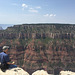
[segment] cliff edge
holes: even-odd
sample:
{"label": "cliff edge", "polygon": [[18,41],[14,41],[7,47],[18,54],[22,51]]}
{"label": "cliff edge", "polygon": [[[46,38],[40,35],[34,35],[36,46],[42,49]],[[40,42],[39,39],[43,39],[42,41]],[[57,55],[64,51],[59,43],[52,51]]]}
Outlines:
{"label": "cliff edge", "polygon": [[12,75],[30,75],[28,73],[21,68],[17,67],[18,68],[14,68],[6,70],[6,72],[2,72],[0,68],[0,75],[9,75],[7,74]]}

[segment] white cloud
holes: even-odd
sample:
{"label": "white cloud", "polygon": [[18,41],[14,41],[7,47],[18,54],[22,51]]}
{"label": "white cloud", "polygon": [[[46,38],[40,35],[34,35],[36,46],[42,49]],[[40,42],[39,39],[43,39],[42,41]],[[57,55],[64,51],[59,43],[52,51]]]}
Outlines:
{"label": "white cloud", "polygon": [[37,6],[36,9],[41,9],[41,7],[39,6]]}
{"label": "white cloud", "polygon": [[29,12],[33,12],[38,13],[38,10],[34,9],[35,8],[31,8],[30,7]]}
{"label": "white cloud", "polygon": [[23,10],[29,6],[23,3],[22,6],[22,10]]}
{"label": "white cloud", "polygon": [[51,17],[55,15],[51,14],[49,16]]}
{"label": "white cloud", "polygon": [[33,12],[38,13],[38,10],[42,8],[39,6],[37,7],[31,8],[33,7],[29,8],[29,12]]}
{"label": "white cloud", "polygon": [[46,17],[50,15],[48,14],[43,15],[46,16]]}
{"label": "white cloud", "polygon": [[33,10],[35,8],[30,8],[28,9]]}
{"label": "white cloud", "polygon": [[55,14],[46,14],[43,16],[48,17],[55,17],[57,15]]}
{"label": "white cloud", "polygon": [[26,4],[23,3],[22,6],[22,10],[25,10],[25,8],[28,8],[28,11],[31,12],[38,13],[38,10],[41,9],[41,6],[31,7]]}
{"label": "white cloud", "polygon": [[57,14],[51,14],[48,16],[53,17],[57,16],[55,15]]}
{"label": "white cloud", "polygon": [[56,16],[56,14],[53,15]]}
{"label": "white cloud", "polygon": [[29,5],[23,4],[22,3],[22,7],[27,8],[28,6]]}

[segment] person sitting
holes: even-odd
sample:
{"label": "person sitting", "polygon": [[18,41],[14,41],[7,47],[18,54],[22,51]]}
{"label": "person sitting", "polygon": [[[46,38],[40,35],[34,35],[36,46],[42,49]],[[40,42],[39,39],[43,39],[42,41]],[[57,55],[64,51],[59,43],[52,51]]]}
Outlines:
{"label": "person sitting", "polygon": [[16,67],[18,66],[14,65],[14,63],[15,62],[11,63],[9,57],[7,53],[9,48],[9,46],[3,46],[2,50],[3,48],[3,52],[0,53],[0,63],[1,63],[0,67],[3,72],[5,72],[7,69]]}

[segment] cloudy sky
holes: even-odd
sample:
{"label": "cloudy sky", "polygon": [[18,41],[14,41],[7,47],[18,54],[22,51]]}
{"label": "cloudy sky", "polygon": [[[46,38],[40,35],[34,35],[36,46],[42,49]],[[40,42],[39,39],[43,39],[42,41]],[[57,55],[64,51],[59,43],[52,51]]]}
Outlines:
{"label": "cloudy sky", "polygon": [[70,23],[74,24],[73,23],[75,24],[75,0],[0,0],[0,24],[16,24],[31,23]]}

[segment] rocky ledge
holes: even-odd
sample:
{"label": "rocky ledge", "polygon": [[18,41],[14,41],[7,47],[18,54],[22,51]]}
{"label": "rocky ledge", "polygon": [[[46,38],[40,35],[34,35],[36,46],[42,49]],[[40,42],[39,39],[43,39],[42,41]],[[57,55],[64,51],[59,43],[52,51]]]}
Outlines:
{"label": "rocky ledge", "polygon": [[1,71],[1,68],[0,71],[0,75],[30,75],[28,73],[21,68],[17,67],[18,68],[14,68],[6,70],[6,72]]}

